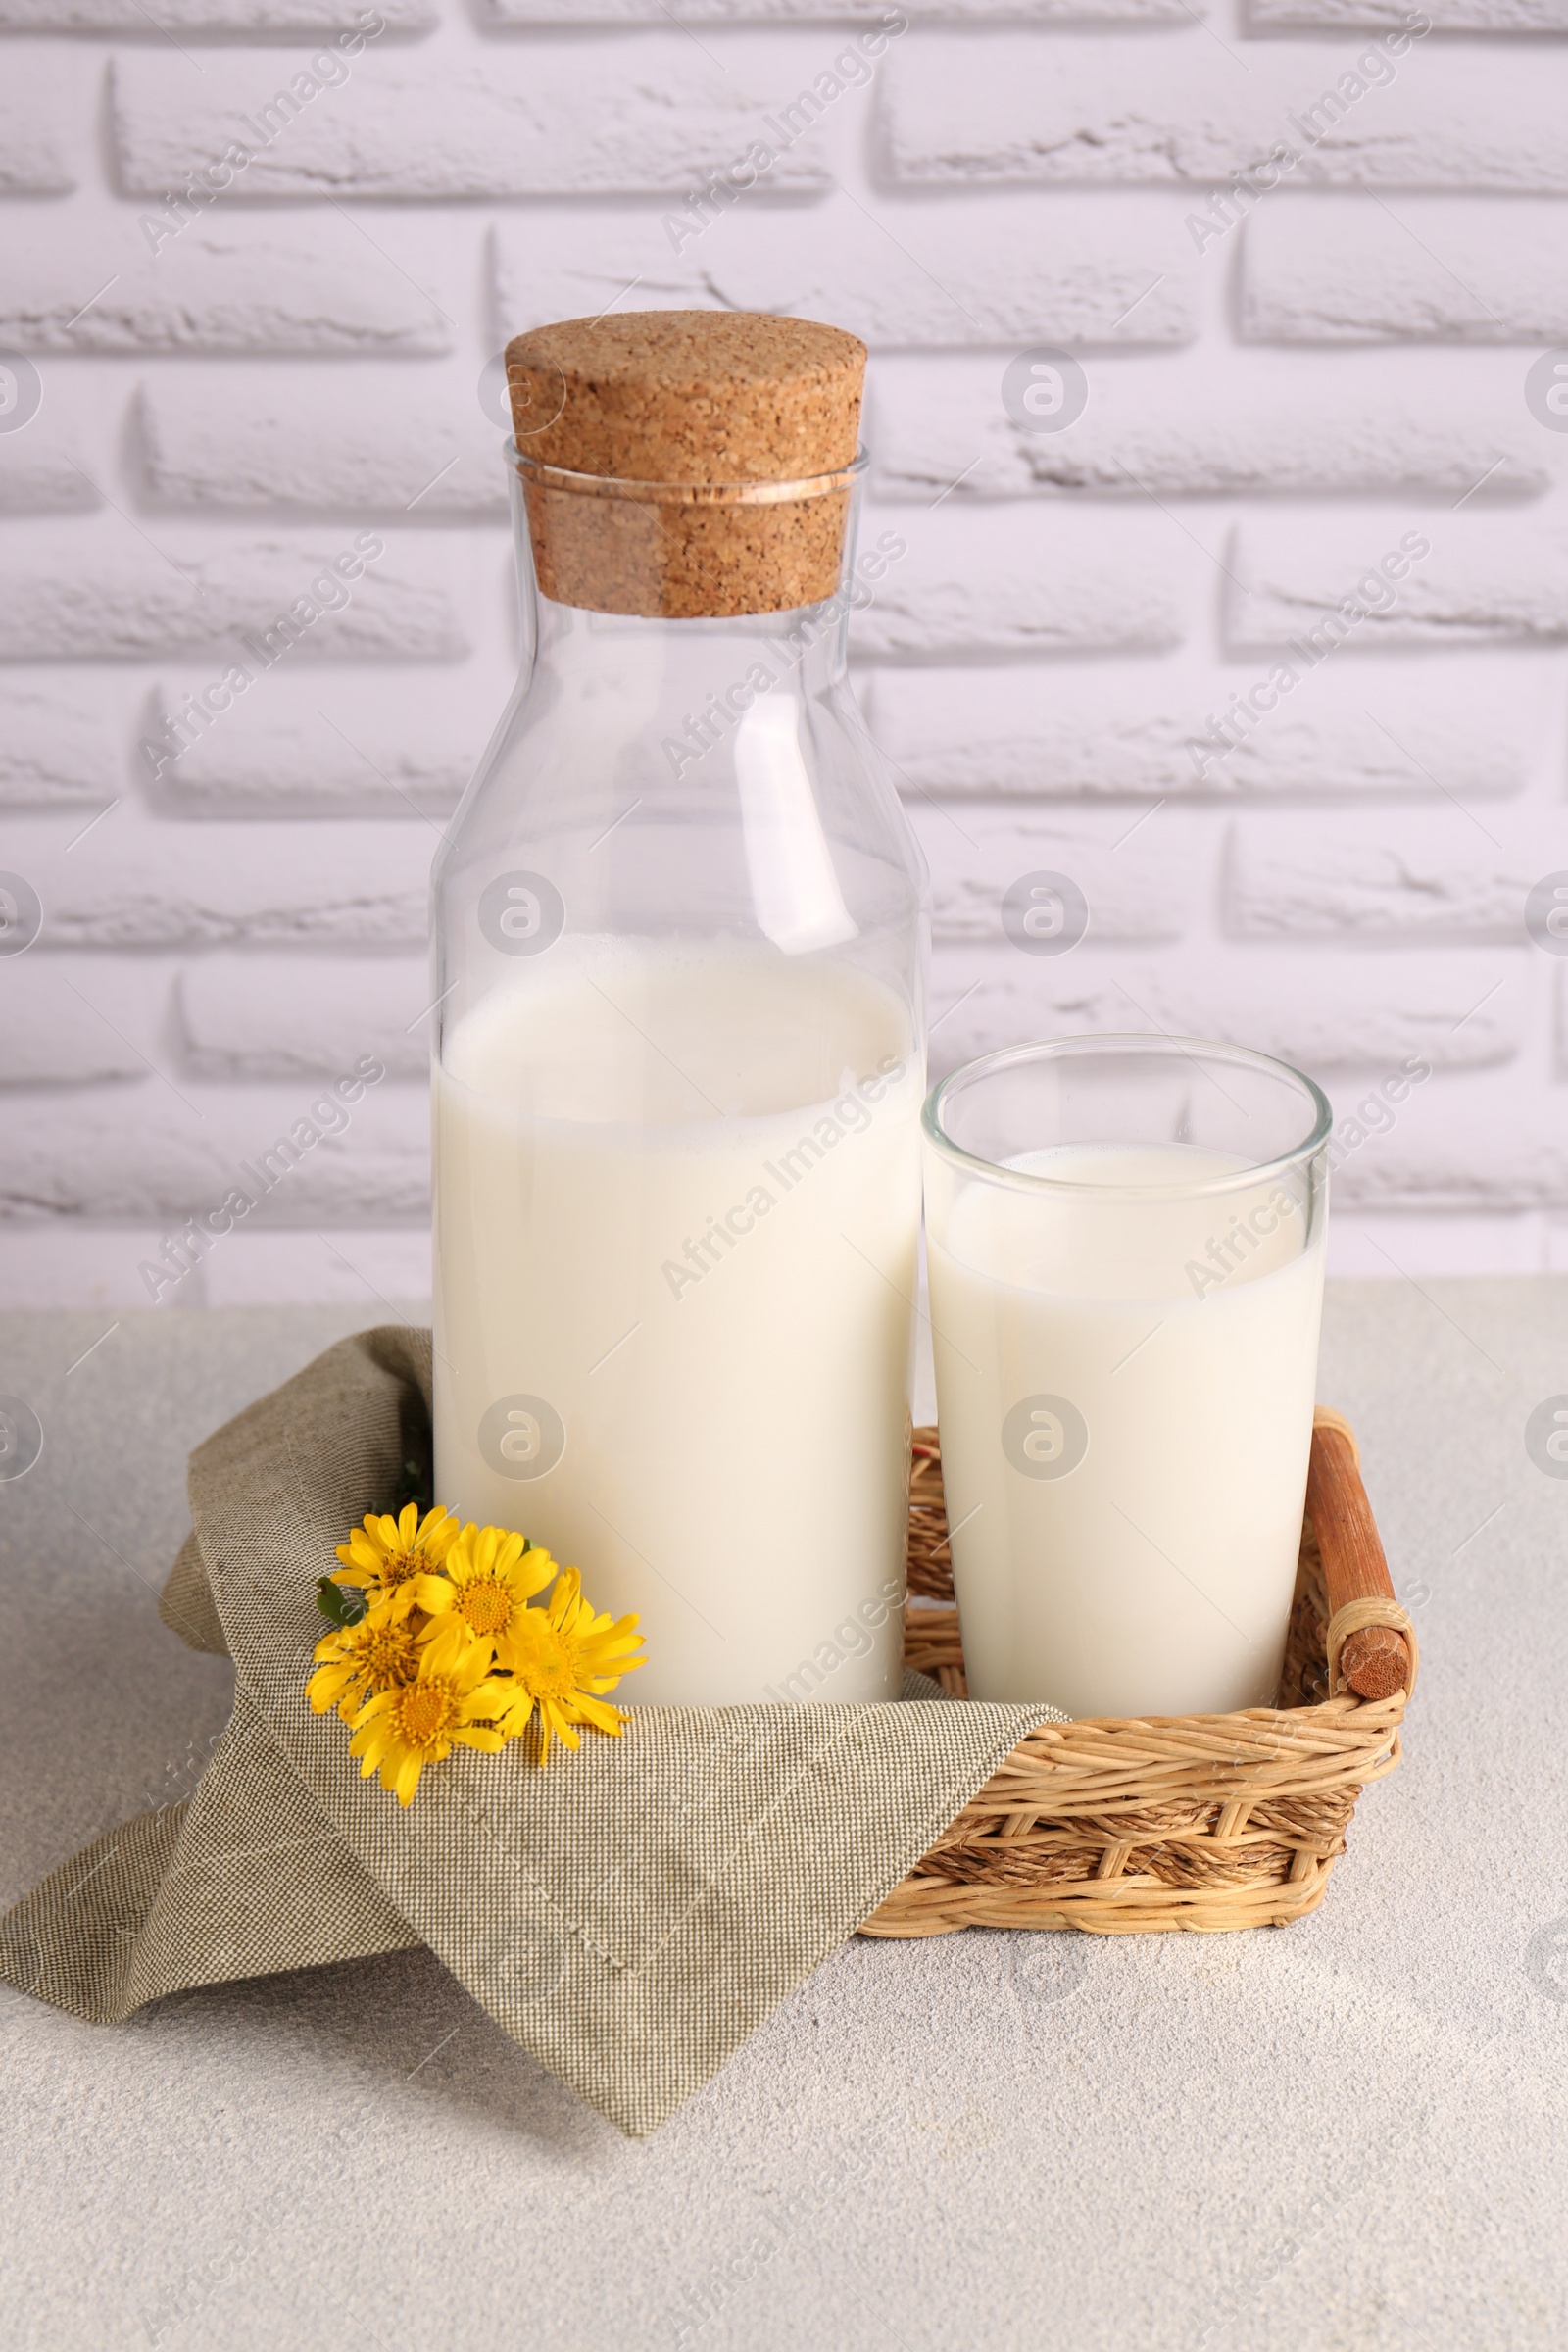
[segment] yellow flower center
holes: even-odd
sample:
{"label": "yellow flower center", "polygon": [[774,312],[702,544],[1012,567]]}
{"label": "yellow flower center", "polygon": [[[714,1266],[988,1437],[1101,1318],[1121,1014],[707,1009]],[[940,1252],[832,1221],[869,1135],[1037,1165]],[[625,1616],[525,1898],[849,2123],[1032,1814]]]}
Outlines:
{"label": "yellow flower center", "polygon": [[480,1637],[493,1636],[506,1628],[514,1611],[514,1598],[509,1589],[493,1579],[472,1582],[463,1589],[457,1604],[458,1610],[473,1634]]}
{"label": "yellow flower center", "polygon": [[553,1627],[542,1609],[527,1608],[520,1612],[515,1630],[515,1672],[535,1697],[564,1700],[571,1698],[576,1685],[576,1645]]}
{"label": "yellow flower center", "polygon": [[434,1564],[420,1547],[405,1552],[392,1552],[385,1555],[380,1571],[380,1583],[386,1587],[397,1587],[413,1578],[433,1571]]}
{"label": "yellow flower center", "polygon": [[401,1691],[392,1711],[396,1737],[412,1749],[428,1749],[458,1726],[460,1719],[455,1691],[445,1678],[434,1678],[407,1685]]}
{"label": "yellow flower center", "polygon": [[417,1667],[417,1651],[407,1632],[401,1629],[379,1628],[359,1644],[358,1668],[361,1675],[382,1690],[412,1678]]}

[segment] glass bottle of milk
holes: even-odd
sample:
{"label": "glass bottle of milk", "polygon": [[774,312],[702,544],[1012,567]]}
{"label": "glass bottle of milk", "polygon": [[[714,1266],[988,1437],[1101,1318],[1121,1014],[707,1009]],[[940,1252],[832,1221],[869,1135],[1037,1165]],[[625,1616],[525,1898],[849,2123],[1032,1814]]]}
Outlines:
{"label": "glass bottle of milk", "polygon": [[572,322],[516,339],[507,358],[518,438],[511,456],[526,647],[520,682],[455,820],[434,871],[434,1439],[437,1498],[464,1517],[517,1528],[580,1570],[597,1607],[641,1613],[649,1656],[638,1703],[886,1699],[899,1695],[923,1062],[927,891],[921,856],[855,707],[846,678],[847,614],[899,550],[888,533],[855,564],[856,425],[863,353],[849,335],[798,321],[675,313]]}

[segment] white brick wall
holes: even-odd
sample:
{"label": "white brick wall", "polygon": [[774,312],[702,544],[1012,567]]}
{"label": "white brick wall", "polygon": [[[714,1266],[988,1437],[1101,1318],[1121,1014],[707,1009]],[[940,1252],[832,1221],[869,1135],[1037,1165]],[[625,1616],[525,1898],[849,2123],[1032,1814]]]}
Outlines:
{"label": "white brick wall", "polygon": [[[435,199],[683,192],[700,172],[725,167],[748,147],[772,91],[760,78],[749,89],[732,73],[655,36],[589,49],[574,43],[542,43],[528,55],[500,47],[478,64],[452,58],[435,76],[423,57],[382,49],[356,60],[350,78],[284,112],[302,79],[315,80],[306,52],[257,52],[207,66],[200,84],[172,109],[164,58],[126,54],[113,64],[112,98],[115,150],[124,184],[134,194],[155,198],[193,171],[220,164],[235,141],[256,144],[258,126],[272,133],[238,182],[243,198],[342,196]],[[827,184],[816,138],[808,132],[767,177],[780,189],[819,191]]]}
{"label": "white brick wall", "polygon": [[1396,213],[1375,197],[1317,195],[1302,199],[1283,191],[1248,227],[1241,287],[1241,330],[1251,341],[1303,345],[1445,340],[1554,344],[1568,334],[1568,254],[1560,206],[1548,200],[1502,198],[1482,206],[1455,197],[1413,197]]}
{"label": "white brick wall", "polygon": [[14,44],[7,55],[7,72],[0,83],[0,195],[66,192],[76,183],[69,153],[84,144],[92,105],[86,89],[74,86],[67,58],[30,45]]}
{"label": "white brick wall", "polygon": [[1068,431],[1047,435],[1019,428],[995,401],[996,368],[978,356],[933,362],[892,358],[880,373],[872,418],[879,435],[877,481],[885,495],[927,503],[962,475],[957,494],[966,500],[1091,492],[1120,498],[1372,493],[1441,496],[1447,507],[1487,475],[1491,495],[1540,493],[1549,485],[1553,453],[1539,446],[1547,438],[1523,408],[1511,417],[1495,396],[1509,362],[1497,352],[1458,354],[1447,379],[1435,382],[1430,355],[1423,353],[1418,372],[1392,366],[1379,354],[1233,353],[1216,378],[1212,351],[1201,345],[1174,359],[1152,355],[1136,367],[1107,365],[1085,414]]}
{"label": "white brick wall", "polygon": [[[1175,39],[1163,33],[1141,44],[1096,37],[1002,38],[987,45],[983,74],[976,49],[950,35],[901,45],[890,72],[882,151],[894,182],[944,186],[1182,183],[1197,191],[1259,163],[1284,142],[1300,149],[1299,180],[1324,186],[1454,187],[1561,192],[1568,189],[1568,149],[1561,136],[1561,89],[1531,50],[1490,53],[1479,103],[1476,53],[1462,44],[1444,46],[1431,35],[1361,74],[1355,65],[1374,45],[1349,35],[1333,43],[1269,41],[1225,68],[1201,30]],[[1321,105],[1348,74],[1362,85],[1330,110]]]}
{"label": "white brick wall", "polygon": [[1182,344],[1200,330],[1200,259],[1168,198],[1140,192],[1082,217],[1069,242],[1042,238],[1039,201],[1020,194],[977,194],[961,207],[901,207],[896,243],[854,196],[837,189],[825,195],[808,220],[757,206],[720,215],[677,253],[662,218],[656,212],[568,215],[543,251],[529,224],[506,221],[494,236],[498,318],[591,315],[614,303],[634,276],[640,308],[727,306],[831,317],[878,347],[1012,346],[1019,342]]}
{"label": "white brick wall", "polygon": [[0,333],[9,345],[33,353],[158,355],[172,354],[411,356],[448,351],[456,340],[450,318],[411,272],[424,267],[434,276],[436,256],[410,252],[411,239],[400,235],[401,265],[367,242],[352,215],[321,207],[308,233],[287,214],[275,223],[246,216],[237,204],[225,216],[192,219],[176,238],[152,247],[133,205],[96,203],[74,218],[56,207],[16,206],[11,233],[0,247]]}
{"label": "white brick wall", "polygon": [[[1568,861],[1568,444],[1526,377],[1568,334],[1568,0],[1433,0],[1413,33],[1400,0],[908,0],[902,31],[867,0],[0,0],[0,348],[38,368],[43,405],[0,446],[0,864],[42,897],[43,935],[0,966],[0,1299],[146,1305],[140,1265],[366,1054],[388,1075],[163,1302],[416,1298],[425,1287],[425,884],[431,851],[508,692],[516,648],[498,440],[476,398],[480,368],[518,325],[609,307],[695,303],[792,310],[851,325],[873,346],[871,524],[908,541],[854,635],[861,696],[931,861],[936,895],[933,1062],[1058,1027],[1158,1027],[1246,1037],[1319,1073],[1348,1115],[1377,1077],[1413,1053],[1433,1067],[1389,1131],[1349,1153],[1339,1188],[1338,1260],[1365,1273],[1568,1264],[1568,966],[1526,937],[1525,893]],[[156,778],[137,746],[363,532],[382,543],[348,603]],[[998,902],[1013,878],[1045,866],[1077,879],[1092,920],[1070,956],[1036,959],[1004,944]],[[693,237],[668,225],[683,197],[813,87],[819,111],[757,189]],[[1085,413],[1061,433],[1021,430],[1001,396],[1007,364],[1042,346],[1074,352],[1090,386]],[[238,138],[261,152],[200,212],[165,202]],[[1379,587],[1376,567],[1414,538],[1426,550]]]}

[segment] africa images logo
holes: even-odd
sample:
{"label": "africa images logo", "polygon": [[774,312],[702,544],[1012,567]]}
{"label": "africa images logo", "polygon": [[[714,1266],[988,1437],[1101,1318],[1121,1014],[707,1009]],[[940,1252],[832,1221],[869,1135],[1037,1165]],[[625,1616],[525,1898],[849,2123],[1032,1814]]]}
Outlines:
{"label": "africa images logo", "polygon": [[499,1476],[513,1481],[531,1481],[548,1475],[563,1458],[566,1446],[566,1431],[560,1413],[545,1399],[532,1394],[516,1393],[500,1398],[490,1406],[480,1420],[477,1438],[479,1450],[487,1465]]}
{"label": "africa images logo", "polygon": [[1089,1430],[1082,1412],[1066,1397],[1050,1394],[1038,1394],[1024,1397],[1007,1412],[1001,1427],[1004,1455],[1014,1470],[1033,1480],[1058,1480],[1071,1474],[1086,1457],[1089,1447]]}

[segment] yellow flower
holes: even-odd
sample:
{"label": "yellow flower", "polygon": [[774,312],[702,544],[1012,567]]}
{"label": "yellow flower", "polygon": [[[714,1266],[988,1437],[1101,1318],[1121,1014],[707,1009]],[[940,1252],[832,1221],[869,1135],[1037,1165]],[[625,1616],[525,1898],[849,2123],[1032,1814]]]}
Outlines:
{"label": "yellow flower", "polygon": [[357,1713],[350,1752],[361,1757],[362,1778],[378,1770],[382,1788],[394,1790],[405,1808],[413,1801],[424,1764],[444,1760],[455,1742],[493,1752],[504,1746],[504,1736],[489,1724],[511,1694],[505,1686],[486,1679],[490,1660],[482,1644],[470,1643],[467,1654],[449,1672],[436,1668],[427,1646],[421,1653],[416,1678],[373,1695]]}
{"label": "yellow flower", "polygon": [[438,1667],[449,1671],[473,1640],[484,1645],[487,1658],[511,1668],[516,1626],[528,1614],[527,1603],[557,1575],[557,1565],[547,1550],[527,1547],[523,1536],[500,1528],[469,1525],[445,1557],[441,1574],[421,1576],[416,1588],[416,1606],[432,1620],[421,1636]]}
{"label": "yellow flower", "polygon": [[538,1706],[541,1735],[541,1763],[547,1760],[552,1734],[572,1749],[580,1745],[576,1726],[585,1724],[611,1736],[619,1735],[624,1718],[601,1696],[645,1659],[631,1654],[639,1645],[637,1614],[615,1619],[597,1613],[581,1596],[578,1570],[563,1570],[547,1605],[526,1609],[513,1630],[510,1662],[518,1689],[503,1720],[508,1737],[520,1737]]}
{"label": "yellow flower", "polygon": [[323,1712],[336,1701],[342,1719],[349,1723],[367,1699],[416,1678],[420,1654],[412,1629],[395,1615],[390,1598],[377,1601],[357,1624],[328,1633],[316,1646],[317,1669],[306,1686],[313,1711]]}
{"label": "yellow flower", "polygon": [[416,1580],[438,1570],[461,1533],[461,1523],[439,1505],[420,1520],[416,1504],[410,1502],[398,1518],[368,1513],[346,1544],[334,1547],[343,1566],[334,1573],[333,1582],[365,1587],[370,1599],[389,1598],[400,1620],[414,1604]]}

